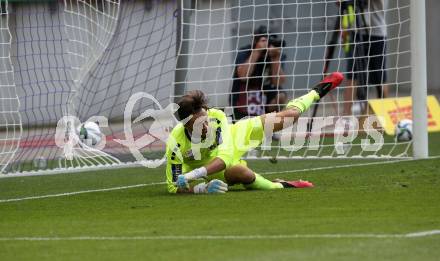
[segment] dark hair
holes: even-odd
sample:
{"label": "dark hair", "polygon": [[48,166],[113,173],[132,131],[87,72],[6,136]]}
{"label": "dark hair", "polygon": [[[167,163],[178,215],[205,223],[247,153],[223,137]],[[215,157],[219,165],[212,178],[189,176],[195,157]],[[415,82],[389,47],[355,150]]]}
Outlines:
{"label": "dark hair", "polygon": [[286,45],[286,43],[282,36],[282,38],[280,39],[278,39],[278,35],[274,34],[270,34],[267,28],[268,27],[264,25],[260,25],[254,32],[253,39],[252,48],[255,48],[256,45],[259,40],[263,37],[267,38],[269,45],[273,45],[275,47],[285,47]]}
{"label": "dark hair", "polygon": [[260,25],[253,33],[253,40],[252,47],[255,48],[256,43],[261,39],[259,38],[266,37],[264,38],[269,38],[269,34],[266,26],[262,25]]}
{"label": "dark hair", "polygon": [[199,112],[203,109],[208,109],[207,100],[207,99],[205,95],[202,91],[198,90],[194,90],[190,91],[185,95],[178,101],[179,108],[177,112],[177,115],[180,121],[188,117],[193,114],[195,114]]}

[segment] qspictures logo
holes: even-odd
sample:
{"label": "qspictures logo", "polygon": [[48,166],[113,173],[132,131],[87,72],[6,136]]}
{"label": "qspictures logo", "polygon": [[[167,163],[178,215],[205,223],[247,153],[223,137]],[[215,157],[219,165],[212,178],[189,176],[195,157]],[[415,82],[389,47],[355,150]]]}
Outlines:
{"label": "qspictures logo", "polygon": [[[374,152],[379,151],[384,145],[383,132],[376,128],[380,125],[381,119],[375,116],[370,116],[365,119],[360,127],[359,119],[353,116],[343,117],[314,117],[314,124],[309,132],[308,127],[309,119],[302,117],[298,118],[292,117],[278,117],[276,113],[265,114],[263,129],[263,138],[254,140],[244,140],[248,137],[232,136],[230,129],[233,125],[231,115],[227,115],[227,122],[220,123],[220,127],[213,128],[211,123],[217,121],[210,121],[207,116],[198,118],[193,121],[192,131],[190,135],[191,143],[191,152],[195,160],[201,159],[201,151],[208,148],[213,150],[218,144],[218,128],[223,128],[220,135],[229,135],[235,149],[242,151],[247,151],[259,146],[263,150],[273,150],[274,125],[282,123],[283,129],[279,143],[276,147],[289,152],[298,151],[304,148],[311,150],[319,150],[322,145],[322,136],[330,131],[334,137],[334,147],[337,154],[342,155],[347,154],[347,149],[359,136],[361,126],[363,133],[360,146],[363,151]],[[171,144],[177,144],[170,132],[179,122],[174,116],[179,107],[176,103],[171,103],[165,108],[150,94],[143,92],[139,92],[132,95],[125,106],[124,112],[123,131],[124,139],[113,139],[127,149],[139,164],[149,168],[155,168],[163,164],[166,160],[165,154],[159,159],[147,159],[141,150],[156,141]],[[101,130],[109,127],[108,120],[105,116],[95,116],[82,123],[76,116],[66,116],[58,121],[56,133],[56,145],[63,149],[65,158],[71,160],[75,157],[85,157],[77,150],[84,150],[100,152],[106,148],[106,138]],[[157,109],[148,109],[140,114],[134,115],[135,106],[145,99],[153,103]],[[150,121],[148,131],[140,135],[134,135],[133,124],[140,123],[145,120]],[[99,127],[90,130],[85,127],[87,122],[96,122]],[[89,131],[95,134],[96,144],[90,143],[90,135],[84,135]],[[205,138],[201,135],[204,122],[209,126]],[[191,115],[180,122],[184,125],[190,122],[195,115]],[[249,128],[262,128],[256,125]],[[245,118],[239,121],[246,121],[250,118]],[[259,121],[248,121],[254,124]]]}

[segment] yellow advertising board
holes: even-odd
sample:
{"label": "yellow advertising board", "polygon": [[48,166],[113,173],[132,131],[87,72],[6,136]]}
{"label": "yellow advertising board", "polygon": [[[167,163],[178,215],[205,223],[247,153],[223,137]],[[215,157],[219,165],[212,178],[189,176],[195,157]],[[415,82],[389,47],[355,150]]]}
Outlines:
{"label": "yellow advertising board", "polygon": [[[395,131],[395,127],[398,122],[403,119],[412,119],[412,97],[402,97],[400,98],[395,98],[377,99],[369,100],[369,104],[373,111],[378,116],[382,126],[384,127],[386,134],[393,135]],[[440,131],[440,106],[435,96],[428,96],[427,100],[428,118],[428,131],[432,132],[435,131]]]}

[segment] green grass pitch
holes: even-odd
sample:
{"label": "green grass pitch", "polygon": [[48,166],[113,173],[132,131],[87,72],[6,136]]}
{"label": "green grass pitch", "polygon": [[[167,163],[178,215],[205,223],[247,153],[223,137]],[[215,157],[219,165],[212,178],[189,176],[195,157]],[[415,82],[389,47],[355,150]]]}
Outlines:
{"label": "green grass pitch", "polygon": [[[247,191],[235,190],[223,195],[168,195],[164,185],[155,183],[164,181],[164,169],[123,169],[98,172],[0,179],[0,260],[256,260],[438,260],[440,253],[440,234],[417,237],[398,236],[414,232],[440,230],[440,158],[424,160],[365,165],[373,160],[280,160],[277,165],[264,161],[253,161],[248,164],[259,173],[279,173],[266,176],[290,179],[308,179],[316,185],[314,189],[266,191]],[[87,191],[87,193],[18,201],[4,202],[8,199]],[[440,135],[430,135],[431,155],[440,155]],[[135,185],[148,184],[126,189],[91,192],[89,190]]]}

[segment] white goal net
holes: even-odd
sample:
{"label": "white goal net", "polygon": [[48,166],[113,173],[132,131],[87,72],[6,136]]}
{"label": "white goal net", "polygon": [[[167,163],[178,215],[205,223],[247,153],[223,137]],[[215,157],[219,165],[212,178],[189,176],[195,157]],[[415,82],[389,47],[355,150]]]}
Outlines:
{"label": "white goal net", "polygon": [[[164,109],[187,90],[200,89],[209,96],[210,106],[222,109],[235,121],[241,118],[280,110],[290,100],[306,93],[327,74],[334,71],[342,72],[347,78],[341,86],[304,114],[295,126],[273,135],[273,139],[251,153],[248,157],[275,158],[371,157],[382,158],[411,157],[411,140],[397,141],[393,132],[396,122],[412,117],[408,106],[399,104],[391,109],[387,106],[396,97],[410,96],[411,83],[410,14],[410,0],[356,0],[346,1],[326,0],[170,0],[166,1],[116,0],[48,0],[44,1],[2,1],[0,28],[0,169],[3,173],[30,172],[41,170],[57,170],[62,172],[104,166],[125,166],[143,157],[161,159],[167,134],[162,128],[156,129],[147,109]],[[85,121],[97,122],[104,135],[99,147],[81,146],[73,136]],[[391,120],[373,117],[383,111]],[[127,137],[127,118],[130,125],[129,137]],[[259,48],[265,44],[273,49]]]}
{"label": "white goal net", "polygon": [[[131,105],[130,114],[133,119],[146,110],[168,106],[173,83],[176,52],[176,12],[177,5],[175,1],[66,0],[62,1],[15,1],[2,9],[1,25],[0,110],[0,168],[6,173],[56,169],[60,171],[80,167],[116,166],[137,160],[121,142],[127,139],[124,133],[124,111],[129,100],[135,93],[144,92],[155,98],[141,97]],[[105,136],[99,149],[80,146],[74,136],[78,126],[87,121],[97,122]],[[161,136],[152,141],[148,140],[139,150],[140,154],[152,153],[163,148]],[[132,136],[137,138],[148,132],[150,123],[144,121],[132,124]],[[16,90],[13,81],[15,75]],[[23,130],[20,136],[21,125]]]}
{"label": "white goal net", "polygon": [[410,107],[402,106],[392,112],[382,99],[409,96],[411,84],[410,47],[410,0],[393,1],[377,0],[334,1],[288,0],[279,1],[254,0],[212,1],[183,1],[183,26],[188,33],[182,36],[182,48],[180,55],[186,58],[184,65],[176,70],[185,71],[184,77],[175,80],[186,84],[188,90],[200,89],[208,93],[212,106],[224,108],[234,120],[281,110],[288,100],[298,97],[306,93],[327,74],[334,71],[342,72],[347,79],[341,86],[304,114],[295,126],[273,136],[272,142],[266,142],[260,151],[254,151],[250,156],[299,158],[313,157],[407,157],[411,154],[409,141],[396,142],[393,131],[386,130],[386,120],[374,115],[382,109],[391,117],[393,126],[400,120],[411,117]]}
{"label": "white goal net", "polygon": [[11,59],[11,36],[8,25],[9,20],[8,13],[8,7],[7,3],[0,3],[0,87],[0,170],[6,167],[9,162],[13,161],[16,152],[19,146],[21,135],[21,119],[19,109],[20,103],[17,95],[14,77],[14,71]]}

